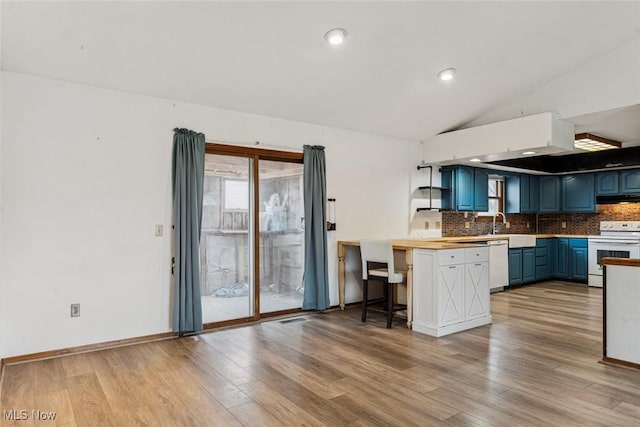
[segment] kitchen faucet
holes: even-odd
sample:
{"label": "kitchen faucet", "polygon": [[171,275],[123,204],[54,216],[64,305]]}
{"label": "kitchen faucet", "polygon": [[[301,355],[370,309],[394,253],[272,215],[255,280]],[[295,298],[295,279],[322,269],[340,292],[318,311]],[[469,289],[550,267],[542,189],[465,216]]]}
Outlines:
{"label": "kitchen faucet", "polygon": [[504,213],[497,211],[493,216],[493,225],[492,234],[496,235],[496,217],[499,215],[501,215],[503,219],[503,224],[506,223],[506,218]]}

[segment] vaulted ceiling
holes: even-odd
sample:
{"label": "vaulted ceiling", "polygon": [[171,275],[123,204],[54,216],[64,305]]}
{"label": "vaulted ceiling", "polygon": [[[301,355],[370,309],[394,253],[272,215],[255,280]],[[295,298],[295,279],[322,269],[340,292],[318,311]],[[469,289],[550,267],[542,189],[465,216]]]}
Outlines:
{"label": "vaulted ceiling", "polygon": [[[421,140],[467,122],[635,38],[640,34],[640,2],[242,2],[2,2],[2,68],[6,70],[221,108],[416,140]],[[340,46],[329,46],[322,36],[335,26],[348,30],[346,42]],[[457,67],[456,81],[445,84],[437,80],[437,72],[448,67]]]}

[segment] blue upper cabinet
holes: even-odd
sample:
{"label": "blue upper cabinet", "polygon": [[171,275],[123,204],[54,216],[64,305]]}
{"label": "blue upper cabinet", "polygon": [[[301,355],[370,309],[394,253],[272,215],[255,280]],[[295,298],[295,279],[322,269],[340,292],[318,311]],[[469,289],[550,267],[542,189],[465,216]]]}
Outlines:
{"label": "blue upper cabinet", "polygon": [[448,210],[485,212],[489,210],[488,195],[488,170],[464,166],[451,166],[441,168],[441,177],[442,186],[450,189],[451,198],[443,198],[442,203],[442,208]]}
{"label": "blue upper cabinet", "polygon": [[594,174],[590,173],[584,173],[582,174],[575,174],[562,176],[562,212],[595,212],[595,203]]}
{"label": "blue upper cabinet", "polygon": [[520,197],[521,189],[520,185],[521,180],[521,176],[505,176],[505,201],[504,199],[505,207],[505,213],[521,213],[521,201]]}
{"label": "blue upper cabinet", "polygon": [[620,193],[625,194],[636,193],[640,193],[640,169],[634,169],[630,170],[626,170],[620,171],[619,175],[620,181]]}
{"label": "blue upper cabinet", "polygon": [[530,212],[530,204],[529,202],[530,196],[529,175],[522,175],[519,177],[520,185],[520,195],[519,199],[520,203],[520,208],[519,212],[523,213]]}
{"label": "blue upper cabinet", "polygon": [[534,175],[529,175],[529,212],[535,213],[539,211],[539,200],[540,196],[539,181],[539,177]]}
{"label": "blue upper cabinet", "polygon": [[518,176],[509,176],[505,178],[505,209],[506,213],[534,213],[539,211],[539,181],[537,176],[522,174]]}
{"label": "blue upper cabinet", "polygon": [[619,171],[609,171],[607,172],[598,172],[596,175],[596,195],[614,195],[619,194]]}
{"label": "blue upper cabinet", "polygon": [[478,212],[486,212],[489,210],[488,185],[489,174],[487,170],[475,168],[474,171],[474,202],[473,211]]}
{"label": "blue upper cabinet", "polygon": [[463,211],[473,211],[474,205],[474,169],[471,167],[460,166],[455,168],[455,183],[456,205],[456,210]]}
{"label": "blue upper cabinet", "polygon": [[539,212],[559,212],[561,209],[561,178],[558,176],[539,176]]}

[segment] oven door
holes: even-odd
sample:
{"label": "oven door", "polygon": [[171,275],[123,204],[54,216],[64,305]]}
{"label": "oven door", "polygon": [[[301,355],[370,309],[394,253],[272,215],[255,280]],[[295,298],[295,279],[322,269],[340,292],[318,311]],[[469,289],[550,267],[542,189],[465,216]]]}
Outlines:
{"label": "oven door", "polygon": [[589,275],[595,275],[602,276],[602,268],[601,259],[605,257],[630,258],[640,258],[640,244],[637,242],[623,242],[596,240],[597,241],[590,240],[588,247],[588,269]]}

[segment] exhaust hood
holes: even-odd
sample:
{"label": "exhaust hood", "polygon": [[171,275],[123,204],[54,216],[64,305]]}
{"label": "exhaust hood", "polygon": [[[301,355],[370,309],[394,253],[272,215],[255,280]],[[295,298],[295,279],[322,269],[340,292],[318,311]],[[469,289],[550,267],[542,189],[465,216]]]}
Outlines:
{"label": "exhaust hood", "polygon": [[522,152],[531,151],[548,154],[566,152],[572,152],[574,148],[574,124],[560,120],[556,113],[548,112],[494,123],[447,132],[435,136],[423,142],[423,164],[457,164],[462,162],[477,161],[488,162],[519,157]]}
{"label": "exhaust hood", "polygon": [[584,153],[563,155],[547,155],[495,161],[486,163],[498,166],[504,166],[533,171],[552,173],[562,173],[586,171],[613,169],[636,167],[640,166],[640,147],[636,147],[622,148],[618,149]]}
{"label": "exhaust hood", "polygon": [[608,204],[631,203],[636,203],[640,202],[640,194],[628,194],[624,195],[616,195],[600,196],[596,196],[596,204]]}

